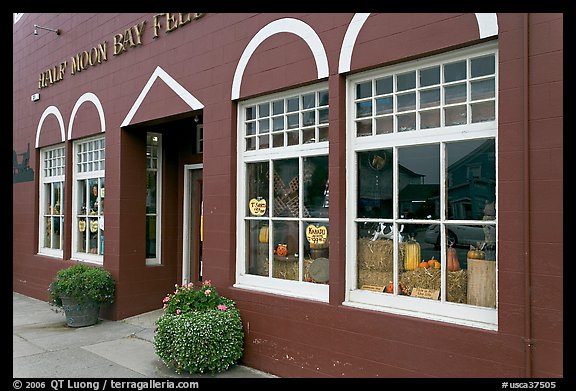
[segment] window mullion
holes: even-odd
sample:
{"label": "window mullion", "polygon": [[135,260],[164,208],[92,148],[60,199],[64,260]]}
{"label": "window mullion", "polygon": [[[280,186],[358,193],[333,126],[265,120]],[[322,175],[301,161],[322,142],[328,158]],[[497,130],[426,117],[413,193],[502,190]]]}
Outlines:
{"label": "window mullion", "polygon": [[448,189],[446,188],[447,184],[445,176],[446,176],[446,158],[445,149],[446,143],[442,141],[439,146],[440,148],[440,230],[441,244],[440,249],[441,269],[441,299],[440,297],[441,302],[445,302],[447,298],[447,261],[446,256],[447,252],[446,243],[445,221],[446,217],[446,206],[447,202],[446,198]]}

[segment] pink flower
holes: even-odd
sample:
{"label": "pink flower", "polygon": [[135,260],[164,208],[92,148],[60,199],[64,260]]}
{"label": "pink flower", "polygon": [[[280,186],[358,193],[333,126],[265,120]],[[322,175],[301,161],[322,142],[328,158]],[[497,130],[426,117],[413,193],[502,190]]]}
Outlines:
{"label": "pink flower", "polygon": [[202,282],[203,286],[206,286],[211,287],[211,280],[206,280]]}
{"label": "pink flower", "polygon": [[167,296],[163,299],[163,303],[167,303],[170,299],[170,298],[171,297]]}
{"label": "pink flower", "polygon": [[227,306],[223,304],[219,304],[217,307],[218,310],[225,311],[227,308]]}
{"label": "pink flower", "polygon": [[177,309],[176,312],[177,315],[180,315],[181,314],[181,310],[179,309]]}
{"label": "pink flower", "polygon": [[211,292],[210,288],[209,290],[208,288],[205,292],[204,290],[204,294],[207,296],[209,296]]}
{"label": "pink flower", "polygon": [[163,306],[163,309],[166,309],[168,306],[169,305],[165,303]]}
{"label": "pink flower", "polygon": [[189,283],[188,283],[187,287],[189,288],[193,288],[194,286],[195,285],[191,282]]}

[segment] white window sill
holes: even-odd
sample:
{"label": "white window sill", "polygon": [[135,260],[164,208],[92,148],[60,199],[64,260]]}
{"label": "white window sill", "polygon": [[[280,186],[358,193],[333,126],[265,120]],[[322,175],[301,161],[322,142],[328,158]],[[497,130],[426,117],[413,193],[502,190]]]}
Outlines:
{"label": "white window sill", "polygon": [[266,277],[250,275],[245,275],[237,277],[237,283],[233,285],[235,288],[258,292],[270,293],[271,294],[328,303],[329,299],[329,284],[317,284],[306,282],[295,281]]}

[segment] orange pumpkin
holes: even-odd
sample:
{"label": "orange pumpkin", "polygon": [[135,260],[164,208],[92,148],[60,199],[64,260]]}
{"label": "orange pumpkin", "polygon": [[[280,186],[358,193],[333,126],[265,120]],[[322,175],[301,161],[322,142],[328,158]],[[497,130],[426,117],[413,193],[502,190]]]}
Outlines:
{"label": "orange pumpkin", "polygon": [[427,262],[423,260],[419,263],[419,268],[428,268],[428,262]]}
{"label": "orange pumpkin", "polygon": [[435,261],[434,264],[434,269],[440,269],[441,267],[441,263],[439,261]]}
{"label": "orange pumpkin", "polygon": [[388,285],[386,287],[385,292],[388,293],[393,293],[394,288],[393,281],[389,281]]}
{"label": "orange pumpkin", "polygon": [[434,259],[434,257],[433,255],[429,261],[428,259],[427,265],[428,263],[428,267],[433,267],[435,266],[435,262],[436,262],[438,261]]}
{"label": "orange pumpkin", "polygon": [[451,245],[447,250],[447,267],[449,271],[456,271],[460,270],[460,266],[456,250]]}
{"label": "orange pumpkin", "polygon": [[288,252],[286,244],[278,244],[277,248],[276,249],[276,254],[283,257],[287,256]]}
{"label": "orange pumpkin", "polygon": [[480,250],[480,249],[470,245],[470,249],[467,253],[467,258],[472,259],[485,259],[485,255],[484,251]]}

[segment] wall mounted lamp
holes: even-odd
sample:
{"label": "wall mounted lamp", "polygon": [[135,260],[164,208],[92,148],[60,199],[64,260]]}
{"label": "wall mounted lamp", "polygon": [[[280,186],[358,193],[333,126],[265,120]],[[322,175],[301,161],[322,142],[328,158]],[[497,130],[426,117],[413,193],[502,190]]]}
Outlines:
{"label": "wall mounted lamp", "polygon": [[53,29],[45,27],[44,27],[34,24],[34,35],[38,35],[38,29],[41,29],[49,31],[56,33],[56,35],[60,35],[60,33],[59,29]]}

